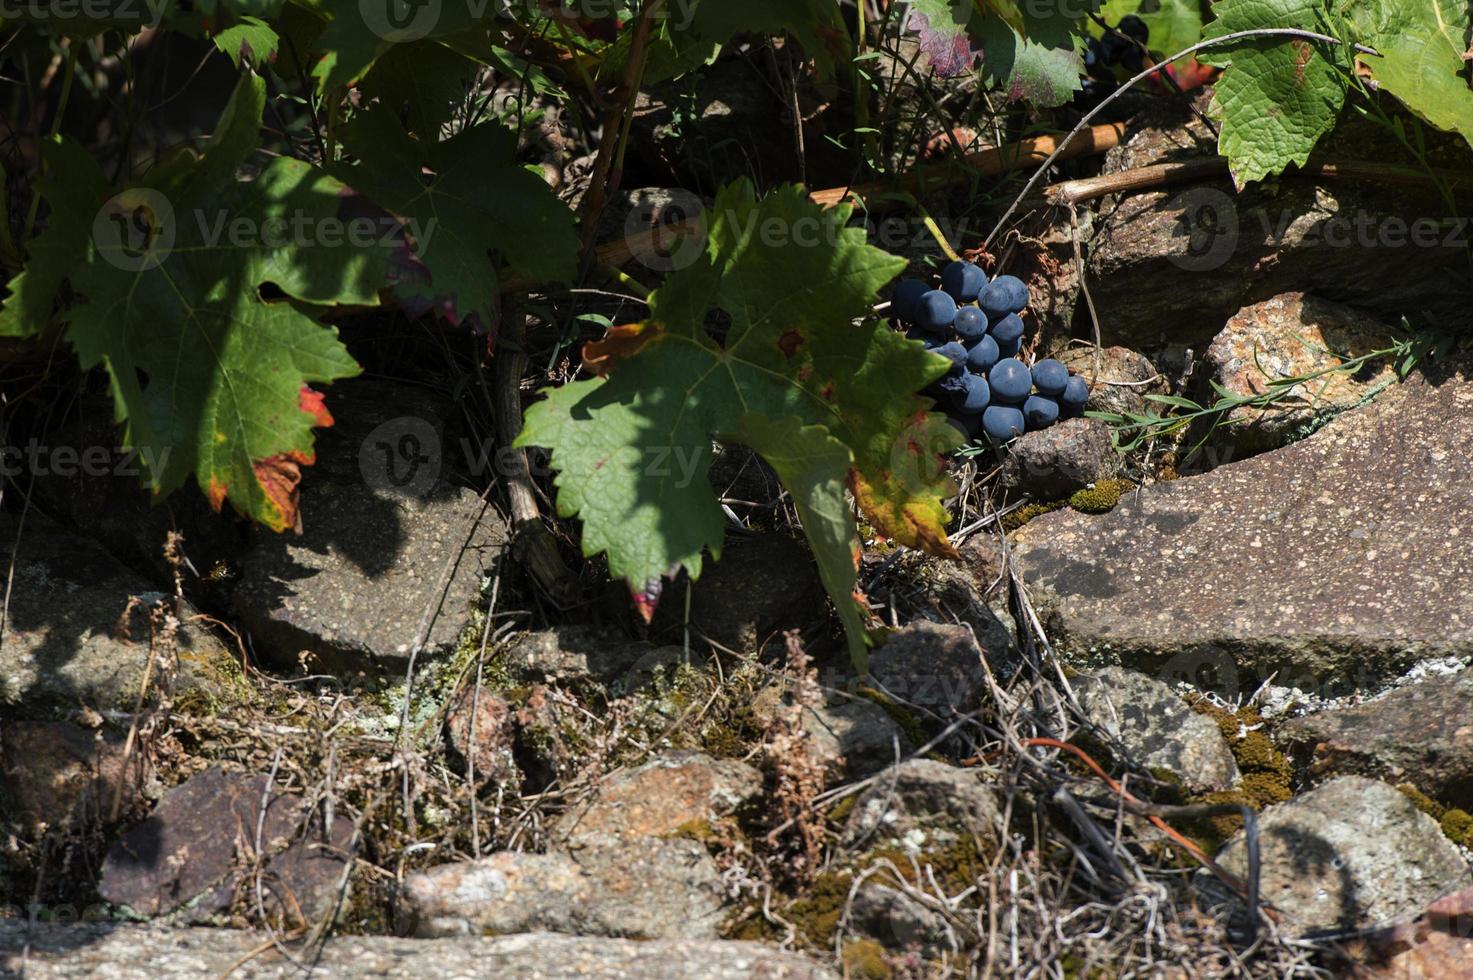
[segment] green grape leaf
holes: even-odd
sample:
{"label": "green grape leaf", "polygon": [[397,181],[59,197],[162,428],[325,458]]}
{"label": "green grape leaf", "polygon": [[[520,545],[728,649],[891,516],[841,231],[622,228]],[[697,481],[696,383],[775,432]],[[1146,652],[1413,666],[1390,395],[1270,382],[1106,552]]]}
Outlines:
{"label": "green grape leaf", "polygon": [[274,58],[281,39],[268,23],[254,16],[244,16],[237,22],[214,35],[213,40],[217,48],[231,58],[238,68],[247,59],[257,64],[268,62]]}
{"label": "green grape leaf", "polygon": [[331,18],[313,48],[323,56],[311,70],[322,92],[354,84],[364,77],[377,61],[395,46],[463,34],[497,13],[498,5],[490,2],[446,3],[441,0],[303,0],[305,6]]}
{"label": "green grape leaf", "polygon": [[804,426],[794,417],[776,420],[754,413],[744,416],[737,431],[724,435],[727,440],[749,446],[771,465],[793,501],[810,546],[824,587],[835,600],[835,607],[848,637],[851,656],[862,671],[866,669],[865,618],[860,603],[853,598],[858,586],[857,573],[863,550],[845,492],[852,457],[848,448],[821,425]]}
{"label": "green grape leaf", "polygon": [[[1219,145],[1239,190],[1247,183],[1281,172],[1290,165],[1303,165],[1320,138],[1334,127],[1348,92],[1347,67],[1342,50],[1304,40],[1269,37],[1250,39],[1206,49],[1197,56],[1202,63],[1226,68],[1215,87],[1212,110],[1221,120]],[[1239,31],[1268,28],[1322,29],[1323,0],[1221,0],[1212,7],[1217,19],[1207,26],[1205,38],[1219,37]]]}
{"label": "green grape leaf", "polygon": [[463,105],[479,70],[475,61],[437,41],[418,41],[393,46],[373,67],[359,86],[365,100],[377,100],[397,116],[404,119],[410,132],[423,141],[436,141],[458,105]]}
{"label": "green grape leaf", "polygon": [[[1158,58],[1177,53],[1201,40],[1203,27],[1201,8],[1198,0],[1106,0],[1098,13],[1107,24],[1116,25],[1125,16],[1134,15],[1140,18],[1149,29],[1148,48]],[[1102,31],[1091,22],[1091,35],[1100,36]]]}
{"label": "green grape leaf", "polygon": [[578,243],[572,212],[557,198],[543,179],[515,162],[516,136],[497,122],[484,122],[446,141],[437,143],[412,140],[388,111],[372,108],[343,127],[343,145],[360,159],[356,166],[334,166],[333,173],[406,221],[429,278],[404,278],[395,284],[395,294],[414,316],[431,309],[457,325],[468,318],[485,329],[493,324],[499,283],[488,253],[495,250],[517,274],[539,281],[570,281],[575,271]]}
{"label": "green grape leaf", "polygon": [[[790,34],[799,41],[805,54],[813,61],[821,74],[829,74],[834,64],[848,57],[851,44],[837,5],[830,0],[742,0],[741,4],[727,0],[699,0],[691,16],[690,33],[723,44],[737,33]],[[678,21],[673,21],[670,28],[678,33],[682,30]],[[670,18],[679,18],[679,13],[671,13]]]}
{"label": "green grape leaf", "polygon": [[1439,129],[1457,132],[1473,145],[1473,90],[1469,87],[1467,54],[1470,20],[1473,10],[1465,0],[1359,0],[1341,5],[1361,38],[1380,53],[1379,57],[1360,55],[1357,60],[1369,70],[1373,79],[1424,120]]}
{"label": "green grape leaf", "polygon": [[10,294],[0,306],[0,337],[26,337],[35,335],[50,321],[58,291],[69,273],[86,252],[97,203],[108,198],[109,186],[86,152],[70,141],[57,141],[44,145],[45,172],[37,187],[51,206],[47,228],[28,243],[29,259],[24,270],[6,285]]}
{"label": "green grape leaf", "polygon": [[127,444],[140,450],[146,481],[160,495],[181,486],[191,473],[217,510],[227,499],[237,511],[277,530],[294,526],[301,467],[314,461],[312,428],[332,424],[322,396],[308,385],[353,375],[360,370],[332,330],[298,310],[289,299],[318,305],[376,306],[379,288],[411,260],[394,219],[333,178],[300,160],[274,158],[253,180],[236,180],[237,169],[256,149],[265,97],[264,82],[249,75],[241,80],[202,154],[179,153],[144,176],[141,183],[108,197],[97,164],[66,143],[47,155],[52,208],[72,207],[65,199],[85,188],[89,239],[68,274],[77,301],[63,314],[82,367],[106,367]]}
{"label": "green grape leaf", "polygon": [[[585,554],[607,553],[611,575],[625,579],[637,594],[656,594],[660,580],[684,568],[698,578],[705,551],[719,559],[724,519],[707,476],[713,437],[741,441],[775,454],[813,526],[807,528],[833,599],[841,608],[856,658],[862,653],[861,611],[835,556],[853,540],[853,518],[834,502],[838,442],[846,454],[844,479],[874,528],[904,544],[950,555],[943,501],[955,493],[943,461],[962,439],[916,392],[946,372],[948,364],[869,315],[877,291],[904,268],[904,261],[867,245],[864,230],[846,227],[851,208],[821,209],[797,186],[785,186],[759,202],[750,183],[742,180],[724,189],[703,222],[704,240],[698,254],[676,251],[691,263],[675,272],[650,296],[650,317],[641,323],[614,328],[604,340],[585,347],[584,362],[603,377],[566,384],[530,408],[518,445],[550,448],[561,515],[582,517]],[[715,340],[705,327],[712,316],[730,320],[722,341]]]}

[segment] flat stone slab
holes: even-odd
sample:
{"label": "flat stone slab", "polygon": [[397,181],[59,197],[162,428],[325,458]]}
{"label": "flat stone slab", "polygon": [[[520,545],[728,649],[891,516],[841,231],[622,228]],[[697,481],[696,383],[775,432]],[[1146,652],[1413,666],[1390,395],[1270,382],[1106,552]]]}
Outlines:
{"label": "flat stone slab", "polygon": [[[39,715],[86,706],[104,710],[134,709],[149,661],[152,636],[150,609],[167,597],[91,541],[66,531],[33,512],[19,529],[13,515],[0,514],[0,554],[10,556],[20,537],[0,641],[0,712],[9,715]],[[158,642],[150,689],[171,690],[176,696],[197,690],[213,701],[227,697],[241,675],[235,657],[217,637],[187,617],[194,612],[189,607],[175,637],[176,665]]]}
{"label": "flat stone slab", "polygon": [[[426,977],[515,977],[521,980],[551,980],[569,977],[593,980],[832,980],[837,974],[809,958],[746,941],[634,941],[530,933],[496,938],[463,937],[441,941],[366,936],[332,937],[312,960],[315,975],[326,977],[370,977],[385,980],[419,980]],[[179,929],[100,923],[27,926],[24,920],[0,920],[0,976],[25,976],[31,980],[107,977],[111,980],[181,980],[228,975],[234,978],[296,978],[303,975],[299,967],[276,953],[265,933],[197,928]]]}
{"label": "flat stone slab", "polygon": [[1373,685],[1424,659],[1473,654],[1473,547],[1473,385],[1465,372],[1434,366],[1432,376],[1414,375],[1361,409],[1345,414],[1302,442],[1190,478],[1156,484],[1124,497],[1114,511],[1098,517],[1062,510],[1033,520],[1015,535],[1016,556],[1057,648],[1078,663],[1126,663],[1167,680],[1186,679],[1230,693],[1249,693],[1266,671],[1281,671],[1276,683],[1327,693]]}

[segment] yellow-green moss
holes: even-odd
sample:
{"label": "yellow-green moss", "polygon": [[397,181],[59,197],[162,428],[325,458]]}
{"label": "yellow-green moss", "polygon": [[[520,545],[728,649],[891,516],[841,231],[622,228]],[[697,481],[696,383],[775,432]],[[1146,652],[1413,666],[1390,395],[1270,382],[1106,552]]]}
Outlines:
{"label": "yellow-green moss", "polygon": [[849,941],[844,947],[842,957],[846,976],[858,980],[888,980],[892,975],[892,971],[887,961],[884,948],[877,942],[867,939],[858,939]]}
{"label": "yellow-green moss", "polygon": [[[957,894],[977,884],[987,866],[989,858],[971,834],[963,834],[950,844],[926,850],[917,855],[898,847],[883,847],[872,850],[860,861],[861,866],[887,860],[913,885],[924,888],[933,880],[948,894]],[[922,870],[919,876],[914,872],[917,866]]]}
{"label": "yellow-green moss", "polygon": [[859,798],[860,794],[854,793],[845,797],[828,810],[826,816],[831,825],[838,827],[842,826],[846,823],[848,818]]}
{"label": "yellow-green moss", "polygon": [[1420,810],[1430,816],[1435,820],[1441,820],[1447,809],[1429,797],[1415,786],[1407,781],[1397,785],[1396,789],[1409,799]]}
{"label": "yellow-green moss", "polygon": [[1003,530],[1009,532],[1019,529],[1035,518],[1067,506],[1065,501],[1046,502],[1032,503],[1006,514],[999,520]]}
{"label": "yellow-green moss", "polygon": [[[1239,785],[1235,789],[1204,794],[1191,799],[1193,803],[1246,805],[1255,810],[1289,800],[1293,794],[1294,769],[1288,757],[1276,748],[1266,734],[1254,728],[1263,724],[1262,716],[1253,707],[1231,711],[1199,696],[1187,698],[1193,710],[1214,721],[1233,755],[1241,776]],[[1188,830],[1207,851],[1214,849],[1242,828],[1242,817],[1236,813],[1191,821]]]}
{"label": "yellow-green moss", "polygon": [[1444,834],[1455,843],[1464,847],[1473,848],[1473,815],[1464,810],[1454,808],[1446,811],[1441,818],[1441,827]]}
{"label": "yellow-green moss", "polygon": [[1127,480],[1119,479],[1099,481],[1091,487],[1076,492],[1068,498],[1068,505],[1078,511],[1091,514],[1105,513],[1113,509],[1121,497],[1135,488],[1134,484]]}
{"label": "yellow-green moss", "polygon": [[783,914],[784,918],[793,923],[816,948],[832,948],[832,942],[842,916],[853,880],[851,875],[844,871],[830,871],[817,876],[804,896],[793,902]]}

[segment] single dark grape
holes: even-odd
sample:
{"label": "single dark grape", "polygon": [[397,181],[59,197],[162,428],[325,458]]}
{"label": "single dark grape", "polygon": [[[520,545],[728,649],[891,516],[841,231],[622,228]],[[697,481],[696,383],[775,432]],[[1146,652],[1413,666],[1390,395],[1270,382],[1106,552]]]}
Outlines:
{"label": "single dark grape", "polygon": [[1067,368],[1060,362],[1050,357],[1039,361],[1032,367],[1032,382],[1040,393],[1051,398],[1057,398],[1063,394],[1070,377]]}
{"label": "single dark grape", "polygon": [[927,389],[927,393],[936,400],[938,404],[949,407],[961,405],[966,396],[965,375],[957,371],[940,379]]}
{"label": "single dark grape", "polygon": [[963,306],[958,310],[952,325],[953,330],[965,341],[969,343],[978,341],[988,333],[988,318],[977,306]]}
{"label": "single dark grape", "polygon": [[992,404],[984,412],[982,418],[983,429],[991,438],[1006,442],[1027,430],[1023,412],[1013,405]]}
{"label": "single dark grape", "polygon": [[1007,403],[1021,403],[1026,399],[1032,388],[1032,378],[1029,369],[1019,360],[1010,357],[998,361],[988,372],[988,379],[994,397],[997,401]]}
{"label": "single dark grape", "polygon": [[996,278],[983,289],[979,297],[979,304],[990,320],[998,320],[1010,313],[1018,313],[1027,308],[1029,301],[1029,291],[1025,283],[1013,276],[1004,275]]}
{"label": "single dark grape", "polygon": [[919,298],[931,289],[924,280],[908,278],[901,281],[893,291],[891,299],[891,311],[900,320],[910,322],[915,320]]}
{"label": "single dark grape", "polygon": [[1084,61],[1087,75],[1092,79],[1098,82],[1115,83],[1115,77],[1109,65],[1108,52],[1098,39],[1090,38],[1086,43]]}
{"label": "single dark grape", "polygon": [[1046,428],[1054,424],[1058,420],[1060,413],[1060,405],[1052,399],[1041,395],[1031,395],[1024,403],[1022,409],[1028,429],[1034,431]]}
{"label": "single dark grape", "polygon": [[974,439],[981,417],[969,417],[947,416],[945,422],[956,430],[968,441]]}
{"label": "single dark grape", "polygon": [[1015,313],[1010,313],[993,323],[989,330],[990,335],[1000,344],[1009,343],[1020,340],[1025,331],[1021,318]]}
{"label": "single dark grape", "polygon": [[1144,54],[1141,48],[1132,45],[1121,55],[1120,62],[1121,66],[1132,75],[1138,74],[1144,67]]}
{"label": "single dark grape", "polygon": [[1102,37],[1101,44],[1105,56],[1104,60],[1108,64],[1118,64],[1125,53],[1135,47],[1134,43],[1127,37],[1114,31],[1109,31]]}
{"label": "single dark grape", "polygon": [[987,283],[987,277],[981,268],[973,263],[962,261],[956,261],[947,266],[942,273],[941,279],[942,289],[950,295],[958,304],[974,302],[983,288]]}
{"label": "single dark grape", "polygon": [[957,315],[957,304],[949,294],[940,290],[929,290],[920,296],[917,301],[914,322],[923,329],[934,332],[941,332],[950,327]]}
{"label": "single dark grape", "polygon": [[1059,399],[1062,413],[1064,417],[1076,417],[1083,412],[1089,397],[1089,387],[1082,377],[1075,375],[1069,378],[1064,391]]}
{"label": "single dark grape", "polygon": [[964,370],[967,359],[968,353],[961,343],[951,341],[935,348],[933,352],[949,359],[954,366],[950,373],[954,374]]}
{"label": "single dark grape", "polygon": [[1120,20],[1116,29],[1130,38],[1144,45],[1149,41],[1150,33],[1148,25],[1139,17],[1135,15],[1127,15]]}
{"label": "single dark grape", "polygon": [[989,335],[985,335],[968,349],[967,365],[968,369],[979,374],[984,373],[994,365],[1000,358],[998,343]]}
{"label": "single dark grape", "polygon": [[1022,341],[1020,337],[1010,341],[996,341],[1000,359],[1016,357],[1020,351]]}
{"label": "single dark grape", "polygon": [[959,407],[961,411],[971,414],[979,414],[987,408],[991,400],[990,386],[984,377],[977,374],[968,373],[963,375],[963,382],[966,390],[966,394]]}

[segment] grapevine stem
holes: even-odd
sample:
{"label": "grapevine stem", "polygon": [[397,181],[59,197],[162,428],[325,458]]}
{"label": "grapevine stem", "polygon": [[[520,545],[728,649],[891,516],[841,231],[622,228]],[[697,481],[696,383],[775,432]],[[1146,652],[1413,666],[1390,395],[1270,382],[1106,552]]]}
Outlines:
{"label": "grapevine stem", "polygon": [[1030,194],[1077,135],[1088,127],[1093,119],[1127,91],[1153,74],[1160,72],[1174,62],[1207,48],[1253,37],[1273,37],[1294,38],[1316,41],[1332,45],[1347,45],[1359,53],[1379,57],[1379,52],[1372,48],[1358,44],[1351,44],[1321,33],[1291,28],[1263,28],[1237,32],[1198,42],[1141,71],[1100,102],[1096,107],[1084,115],[1024,186],[983,243],[983,249],[990,249],[995,240],[1024,199]]}
{"label": "grapevine stem", "polygon": [[605,118],[603,135],[595,163],[595,168],[587,194],[581,234],[582,252],[589,253],[599,220],[607,200],[609,178],[617,155],[622,162],[624,144],[633,116],[633,111],[646,66],[648,45],[654,21],[664,0],[646,0],[635,28],[625,69],[622,97],[618,104],[610,108]]}

